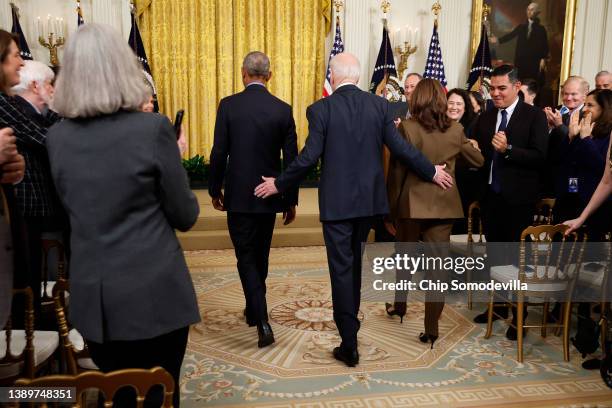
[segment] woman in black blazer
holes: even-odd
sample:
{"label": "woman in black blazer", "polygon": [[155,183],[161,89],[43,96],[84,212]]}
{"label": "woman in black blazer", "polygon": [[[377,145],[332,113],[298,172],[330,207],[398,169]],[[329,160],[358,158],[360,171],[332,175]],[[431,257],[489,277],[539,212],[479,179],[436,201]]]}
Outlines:
{"label": "woman in black blazer", "polygon": [[200,321],[194,288],[175,230],[187,231],[196,221],[199,211],[198,201],[190,189],[182,164],[174,130],[168,119],[161,115],[139,112],[148,95],[139,65],[131,49],[118,33],[108,26],[89,24],[80,27],[68,41],[53,103],[54,110],[67,119],[48,130],[47,144],[53,177],[59,196],[70,218],[72,255],[70,262],[71,283],[70,320],[86,340],[92,358],[102,371],[163,366],[175,379],[174,407],[179,406],[179,372],[186,347],[189,325]]}

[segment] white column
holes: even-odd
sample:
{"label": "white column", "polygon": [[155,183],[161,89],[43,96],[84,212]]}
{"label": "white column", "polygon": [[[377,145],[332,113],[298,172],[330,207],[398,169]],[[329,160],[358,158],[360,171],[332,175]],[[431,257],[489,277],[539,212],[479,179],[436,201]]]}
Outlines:
{"label": "white column", "polygon": [[594,88],[594,76],[601,70],[612,70],[612,51],[610,47],[612,40],[612,6],[610,6],[608,1],[600,0],[583,0],[578,2],[578,7],[576,19],[575,40],[571,72],[575,75],[581,75],[590,83],[592,88]]}
{"label": "white column", "polygon": [[[445,66],[445,72],[448,83],[448,90],[457,87],[464,88],[466,84],[469,69],[472,61],[469,61],[470,46],[471,40],[471,27],[470,27],[472,7],[471,1],[467,0],[441,1],[442,8],[439,25],[439,34],[443,59]],[[426,53],[430,38],[431,33],[427,33],[424,52]]]}
{"label": "white column", "polygon": [[0,0],[0,29],[3,29],[7,31],[10,31],[12,23],[11,18],[11,11],[10,4],[9,0]]}
{"label": "white column", "polygon": [[[120,31],[126,38],[129,34],[129,27],[127,28],[128,32],[126,33],[125,17],[129,18],[129,9],[126,5],[126,0],[94,0],[92,3],[92,21],[96,23],[101,23],[110,25]],[[128,12],[128,16],[124,16],[126,12]]]}
{"label": "white column", "polygon": [[[345,47],[345,51],[354,54],[360,61],[362,74],[359,83],[360,88],[364,90],[368,89],[373,67],[373,63],[369,55],[370,35],[371,0],[345,0],[344,16],[343,23],[344,27],[343,32],[343,39]],[[380,32],[378,36],[380,42]]]}

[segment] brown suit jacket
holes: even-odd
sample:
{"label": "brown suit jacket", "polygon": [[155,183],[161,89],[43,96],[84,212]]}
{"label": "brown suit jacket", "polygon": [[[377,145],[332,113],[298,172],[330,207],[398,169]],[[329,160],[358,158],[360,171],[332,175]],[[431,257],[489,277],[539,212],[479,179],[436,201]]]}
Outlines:
{"label": "brown suit jacket", "polygon": [[[433,183],[424,181],[392,157],[390,163],[387,186],[391,217],[395,219],[442,219],[463,218],[464,214],[458,190],[455,183],[450,189],[444,190]],[[455,178],[455,164],[457,157],[461,155],[472,167],[481,167],[484,162],[484,158],[480,152],[472,146],[465,136],[463,128],[460,124],[453,122],[450,128],[445,132],[436,131],[428,133],[415,119],[409,119],[402,122],[399,128],[400,133],[429,159],[433,164],[446,164],[446,170]]]}

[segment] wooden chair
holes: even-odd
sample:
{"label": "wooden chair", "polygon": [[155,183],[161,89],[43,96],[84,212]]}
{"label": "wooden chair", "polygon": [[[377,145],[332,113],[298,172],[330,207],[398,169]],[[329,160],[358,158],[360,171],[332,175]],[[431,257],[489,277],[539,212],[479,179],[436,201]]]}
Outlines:
{"label": "wooden chair", "polygon": [[0,377],[0,384],[11,384],[16,378],[23,377],[33,378],[38,368],[50,360],[53,354],[57,349],[59,344],[58,333],[54,331],[34,331],[34,319],[33,296],[31,288],[27,287],[13,290],[13,298],[19,295],[25,296],[24,330],[12,330],[12,319],[10,317],[4,330],[0,331]]}
{"label": "wooden chair", "polygon": [[[516,307],[516,325],[509,323],[512,327],[516,327],[518,345],[517,360],[523,363],[523,334],[526,328],[540,327],[545,337],[547,327],[561,327],[563,331],[563,344],[564,360],[569,362],[569,340],[571,305],[571,298],[577,278],[581,269],[586,237],[579,239],[579,235],[575,232],[566,237],[562,234],[570,227],[563,225],[541,225],[526,228],[521,235],[518,266],[512,265],[492,266],[491,271],[491,278],[496,281],[504,283],[518,280],[528,288],[510,292],[511,296],[507,298],[493,291],[490,292],[488,311],[488,322],[485,338],[489,339],[492,333],[493,319],[494,314],[500,317],[495,311],[494,302],[496,297],[502,299],[508,307]],[[546,322],[547,306],[551,298],[555,298],[563,304],[563,317],[561,324],[550,324]],[[540,304],[545,308],[541,325],[526,325],[524,319],[524,306]],[[553,239],[560,238],[553,247]],[[527,242],[526,237],[531,237],[533,242]],[[544,244],[548,250],[542,251]],[[527,252],[528,248],[531,252],[528,258]],[[544,301],[535,302],[538,298]]]}
{"label": "wooden chair", "polygon": [[98,370],[98,368],[90,357],[84,340],[80,333],[74,328],[70,329],[66,316],[66,297],[69,292],[69,282],[65,279],[59,279],[54,285],[52,294],[54,302],[60,341],[62,348],[63,361],[65,362],[66,370],[68,374],[76,375],[79,371],[88,370]]}
{"label": "wooden chair", "polygon": [[41,302],[43,305],[48,304],[53,304],[53,297],[52,292],[55,281],[48,281],[49,271],[49,265],[48,260],[51,250],[56,249],[58,258],[57,269],[57,280],[62,279],[66,279],[66,266],[64,245],[59,240],[49,239],[42,239],[42,266],[41,279],[42,283],[41,288]]}
{"label": "wooden chair", "polygon": [[[104,396],[105,400],[104,407],[113,407],[112,398],[119,389],[127,386],[133,388],[137,395],[136,400],[138,408],[143,407],[146,394],[153,386],[164,385],[164,396],[163,407],[173,407],[174,381],[171,375],[164,369],[160,367],[150,369],[125,369],[107,373],[103,373],[96,371],[89,371],[75,376],[67,375],[55,375],[31,379],[20,379],[14,384],[18,387],[72,387],[76,389],[75,395],[76,401],[72,407],[85,408],[84,401],[84,392],[89,389],[98,389]],[[47,407],[46,403],[38,406]],[[17,408],[17,403],[12,406]]]}
{"label": "wooden chair", "polygon": [[540,225],[552,224],[553,216],[553,210],[555,203],[555,198],[543,198],[537,202],[535,210],[533,224],[531,224],[535,226]]}
{"label": "wooden chair", "polygon": [[[467,234],[455,234],[450,236],[450,248],[451,252],[463,255],[469,257],[485,255],[486,249],[486,240],[483,234],[483,226],[481,214],[481,208],[478,201],[471,203],[468,209],[467,230]],[[467,305],[471,311],[473,304],[473,296],[471,290],[467,290]],[[466,282],[472,281],[471,271],[467,271]]]}

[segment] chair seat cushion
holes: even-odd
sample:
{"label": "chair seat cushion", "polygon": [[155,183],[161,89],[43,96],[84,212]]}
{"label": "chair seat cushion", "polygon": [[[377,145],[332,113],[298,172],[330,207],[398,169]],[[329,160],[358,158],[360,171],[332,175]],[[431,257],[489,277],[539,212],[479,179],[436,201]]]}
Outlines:
{"label": "chair seat cushion", "polygon": [[[82,336],[77,330],[73,328],[73,329],[69,331],[68,337],[71,343],[77,351],[82,351],[85,346],[84,340]],[[90,370],[100,370],[90,357],[85,357],[83,358],[77,358],[77,365],[82,368]]]}
{"label": "chair seat cushion", "polygon": [[[56,283],[56,281],[47,281],[46,294],[47,297],[52,298],[52,292],[54,287]],[[65,292],[64,294],[64,298],[66,302],[67,304],[70,296],[69,292]],[[45,295],[44,285],[42,283],[41,286],[41,296]]]}
{"label": "chair seat cushion", "polygon": [[[499,282],[507,282],[513,280],[518,280],[519,274],[519,270],[517,266],[513,265],[504,265],[500,266],[495,266],[491,267],[491,278]],[[544,281],[541,283],[535,283],[527,282],[527,291],[540,291],[545,292],[549,291],[553,292],[565,290],[567,287],[567,281],[552,281],[548,282]],[[537,276],[542,277],[546,272],[544,266],[537,266]],[[533,277],[533,272],[525,274],[528,277]],[[554,273],[551,271],[555,268],[550,268],[548,273]],[[531,266],[532,270],[533,266]]]}
{"label": "chair seat cushion", "polygon": [[[34,352],[34,363],[36,367],[48,359],[58,347],[59,343],[59,336],[57,332],[53,331],[35,331],[33,340]],[[11,330],[11,355],[18,355],[22,353],[26,344],[25,330]],[[0,364],[0,378],[6,378],[19,375],[23,362],[10,364]],[[3,329],[0,333],[0,359],[6,355],[7,348],[6,339],[6,333]]]}
{"label": "chair seat cushion", "polygon": [[[450,236],[450,242],[453,243],[467,243],[468,241],[468,234],[454,234]],[[474,235],[473,236],[473,240],[476,242],[480,242],[480,235],[476,234]],[[485,236],[483,234],[482,238],[482,242],[486,242]]]}
{"label": "chair seat cushion", "polygon": [[99,369],[96,364],[95,364],[91,358],[87,357],[88,358],[81,358],[77,359],[77,365],[81,368],[89,370],[99,370]]}

